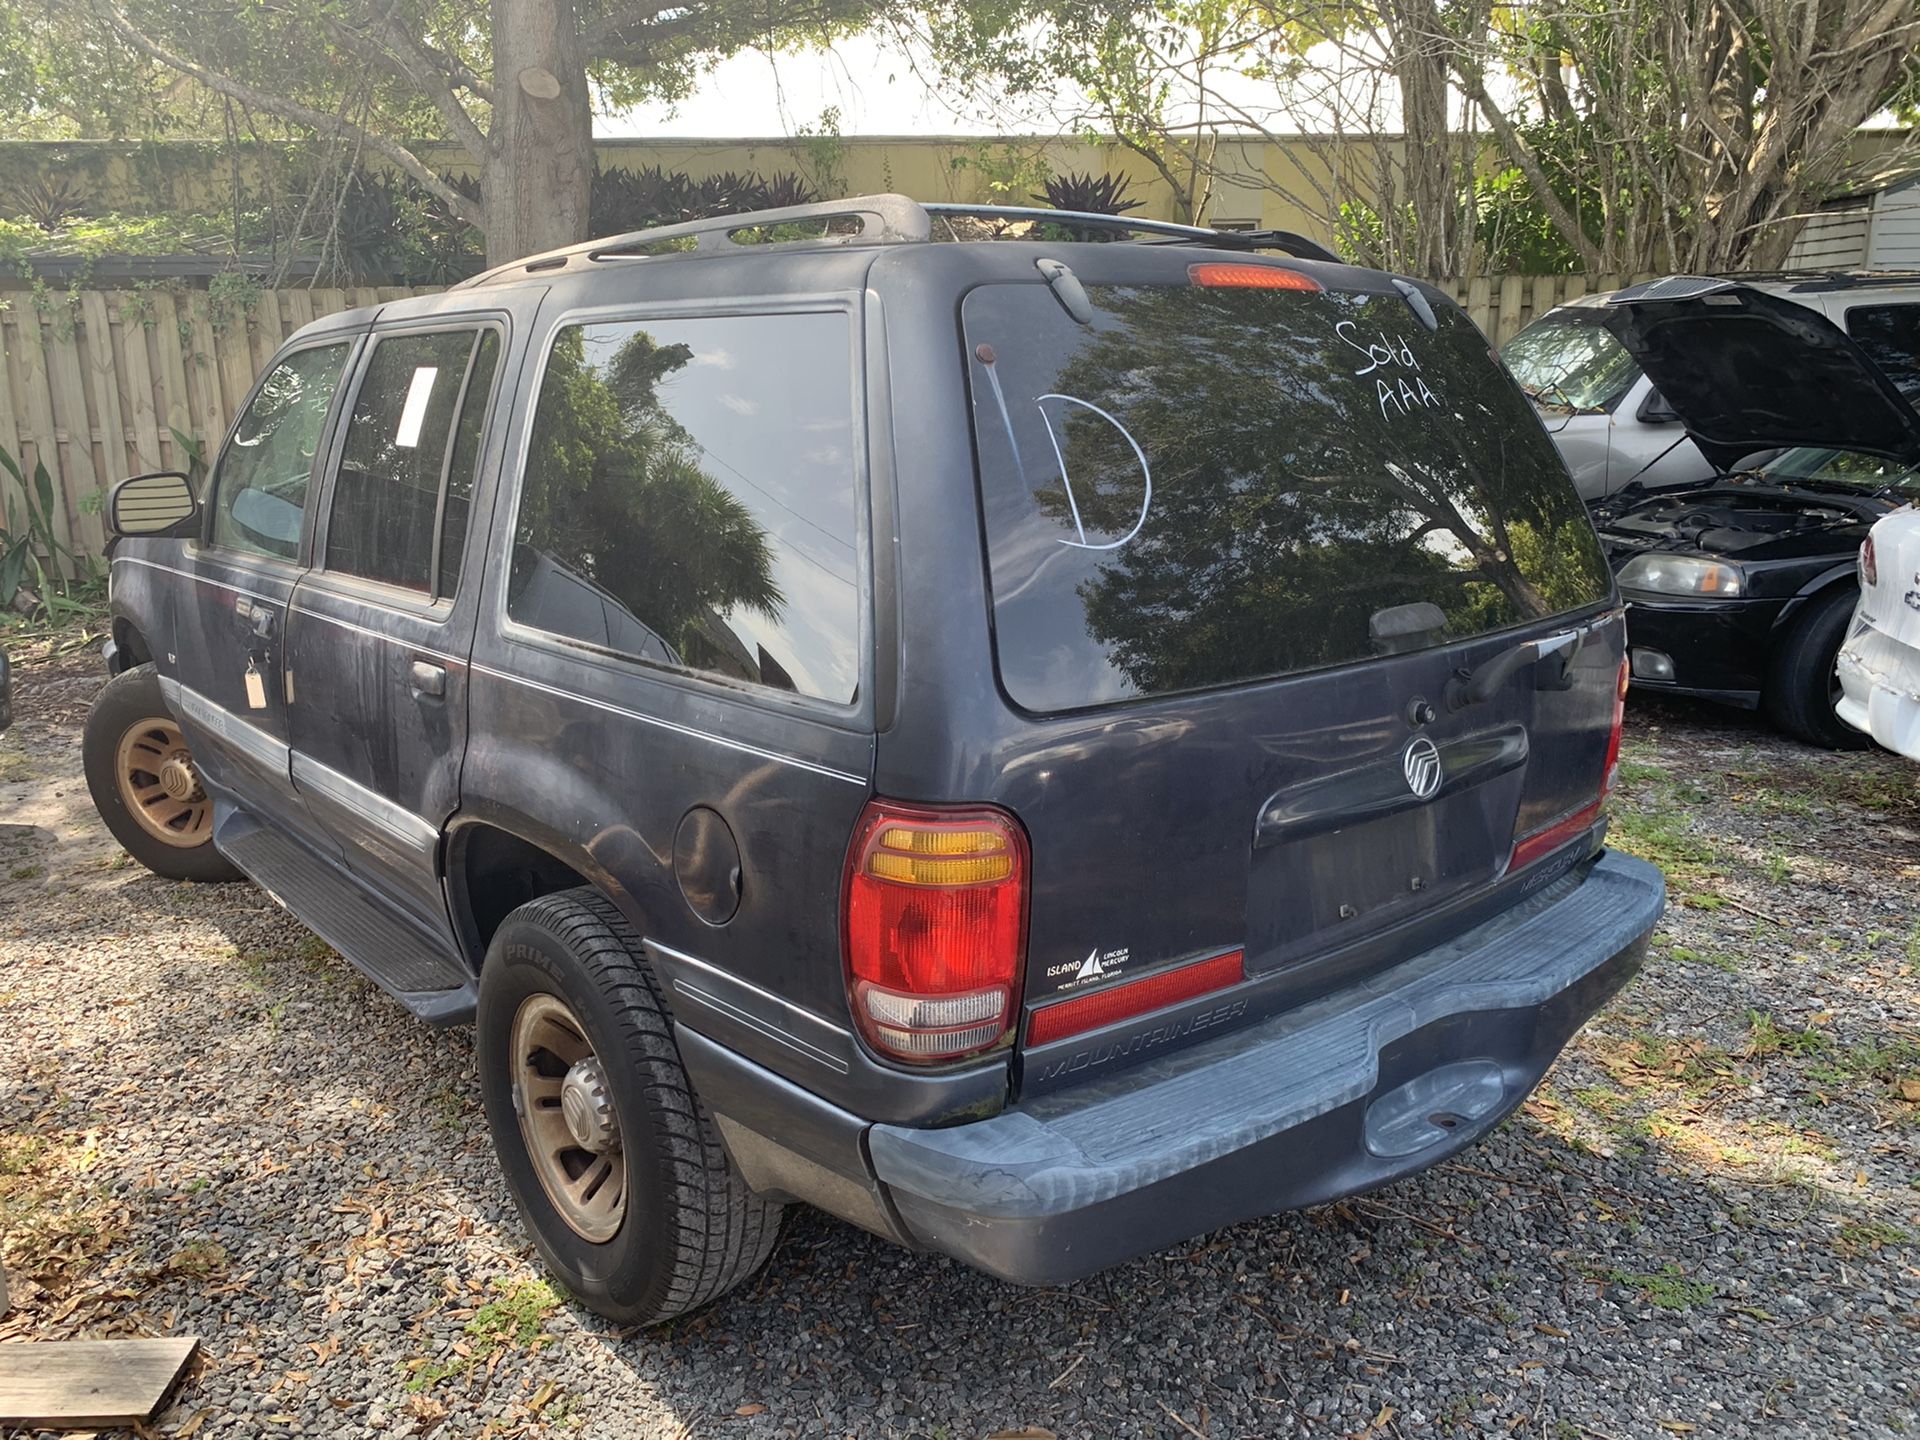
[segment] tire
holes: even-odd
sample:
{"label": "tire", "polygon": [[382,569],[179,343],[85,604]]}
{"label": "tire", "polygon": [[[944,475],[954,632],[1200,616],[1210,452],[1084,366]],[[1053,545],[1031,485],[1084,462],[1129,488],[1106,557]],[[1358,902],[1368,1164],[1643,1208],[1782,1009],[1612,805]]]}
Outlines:
{"label": "tire", "polygon": [[1851,585],[1841,585],[1810,601],[1774,646],[1762,702],[1770,719],[1779,730],[1809,745],[1832,750],[1862,750],[1872,745],[1870,736],[1844,723],[1834,709],[1840,694],[1834,666],[1857,600],[1857,589]]}
{"label": "tire", "polygon": [[110,679],[93,701],[85,723],[82,745],[83,770],[97,811],[114,839],[148,870],[171,881],[230,882],[246,878],[213,844],[212,803],[200,786],[183,734],[163,703],[156,668],[150,663],[136,666]]}
{"label": "tire", "polygon": [[[476,1044],[485,1111],[508,1185],[542,1258],[572,1293],[592,1310],[621,1324],[656,1325],[708,1303],[747,1279],[767,1260],[777,1240],[782,1207],[752,1194],[729,1159],[711,1116],[695,1094],[674,1042],[668,1013],[636,932],[607,899],[588,888],[538,898],[509,913],[491,943],[480,982]],[[556,1161],[535,1158],[536,1134],[570,1143],[580,1136],[571,1107],[579,1099],[595,1148],[577,1148]],[[558,1199],[548,1185],[582,1185],[604,1172],[589,1198]],[[591,1066],[598,1071],[562,1104],[567,1088]],[[608,1198],[616,1176],[621,1180],[617,1217]],[[563,1054],[577,1039],[588,1048],[584,1056]]]}

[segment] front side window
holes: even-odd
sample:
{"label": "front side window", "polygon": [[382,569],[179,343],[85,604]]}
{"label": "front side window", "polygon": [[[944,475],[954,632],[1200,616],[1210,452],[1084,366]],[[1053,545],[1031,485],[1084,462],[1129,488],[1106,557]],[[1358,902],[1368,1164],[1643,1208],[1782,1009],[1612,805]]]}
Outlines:
{"label": "front side window", "polygon": [[[494,332],[471,329],[380,338],[357,391],[335,484],[326,540],[325,567],[426,594],[434,590],[434,542],[444,491],[459,491],[458,531],[464,539],[466,507],[477,450],[477,429],[486,406],[492,368],[491,351],[485,365],[487,374],[469,379],[479,348]],[[444,577],[440,593],[450,593],[458,569],[450,580]],[[466,468],[457,481],[452,472],[457,464]]]}
{"label": "front side window", "polygon": [[837,702],[853,699],[858,677],[857,486],[849,321],[841,312],[617,321],[566,327],[555,339],[540,389],[515,529],[507,607],[514,622],[652,663]]}
{"label": "front side window", "polygon": [[308,493],[328,411],[351,346],[343,342],[299,351],[275,365],[248,406],[219,461],[214,481],[211,536],[213,545],[289,560],[297,556]]}

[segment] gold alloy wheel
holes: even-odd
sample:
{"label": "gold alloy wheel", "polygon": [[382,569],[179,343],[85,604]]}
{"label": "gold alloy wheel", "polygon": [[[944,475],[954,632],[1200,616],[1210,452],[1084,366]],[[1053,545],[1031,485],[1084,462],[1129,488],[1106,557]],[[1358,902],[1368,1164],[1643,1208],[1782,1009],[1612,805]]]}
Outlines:
{"label": "gold alloy wheel", "polygon": [[177,724],[169,718],[157,717],[139,721],[124,732],[117,747],[115,777],[123,804],[145,831],[166,845],[186,850],[208,843],[212,832],[212,805],[201,784],[186,741]]}
{"label": "gold alloy wheel", "polygon": [[572,1229],[590,1243],[605,1243],[618,1232],[626,1213],[626,1175],[619,1122],[605,1072],[577,1018],[564,1002],[550,994],[536,994],[523,1001],[514,1019],[511,1035],[513,1104],[531,1163],[550,1202]]}

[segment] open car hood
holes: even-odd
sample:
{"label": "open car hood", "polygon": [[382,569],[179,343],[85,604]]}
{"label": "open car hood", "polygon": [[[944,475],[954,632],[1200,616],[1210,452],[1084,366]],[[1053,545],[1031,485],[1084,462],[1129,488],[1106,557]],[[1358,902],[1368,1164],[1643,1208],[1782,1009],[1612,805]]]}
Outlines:
{"label": "open car hood", "polygon": [[1834,447],[1920,463],[1920,415],[1853,340],[1820,313],[1732,280],[1682,276],[1648,282],[1622,290],[1608,301],[1608,327],[1635,358],[1711,462],[1724,466],[1759,450],[1800,446]]}

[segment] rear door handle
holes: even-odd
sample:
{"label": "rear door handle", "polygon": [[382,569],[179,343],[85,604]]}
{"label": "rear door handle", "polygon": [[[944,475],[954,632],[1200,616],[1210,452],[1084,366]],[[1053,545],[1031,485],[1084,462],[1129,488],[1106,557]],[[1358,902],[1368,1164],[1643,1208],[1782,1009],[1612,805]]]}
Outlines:
{"label": "rear door handle", "polygon": [[443,666],[416,659],[411,665],[410,684],[411,692],[416,699],[428,697],[438,698],[445,697],[446,671]]}

